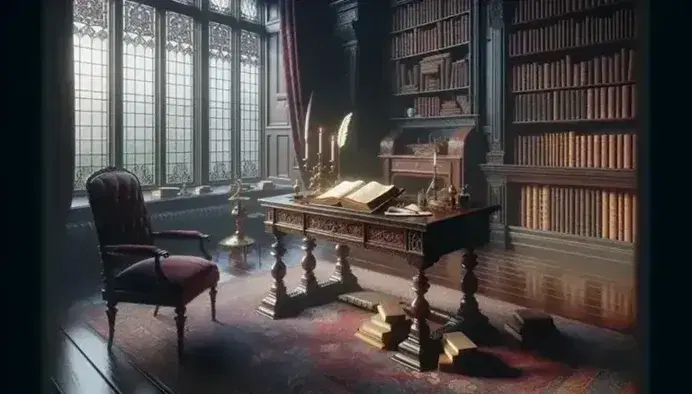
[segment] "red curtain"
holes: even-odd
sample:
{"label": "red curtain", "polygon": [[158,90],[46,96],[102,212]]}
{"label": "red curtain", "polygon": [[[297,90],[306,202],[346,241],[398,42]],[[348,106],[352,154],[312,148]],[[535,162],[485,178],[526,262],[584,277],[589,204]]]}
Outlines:
{"label": "red curtain", "polygon": [[[280,0],[279,4],[280,20],[280,32],[283,51],[284,68],[288,103],[288,113],[291,129],[294,152],[297,158],[304,158],[304,149],[305,143],[303,133],[305,121],[306,99],[301,82],[301,61],[299,44],[300,38],[298,21],[299,13],[297,8],[301,7],[299,0]],[[303,181],[307,181],[305,172],[301,165],[300,170]]]}

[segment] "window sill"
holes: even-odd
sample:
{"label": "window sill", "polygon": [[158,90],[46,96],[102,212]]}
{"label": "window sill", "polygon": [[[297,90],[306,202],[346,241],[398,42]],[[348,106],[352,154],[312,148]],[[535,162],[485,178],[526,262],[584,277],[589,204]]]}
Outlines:
{"label": "window sill", "polygon": [[[176,211],[223,205],[228,203],[228,199],[231,186],[227,185],[221,186],[212,186],[212,192],[204,195],[182,196],[170,198],[160,198],[152,196],[152,191],[145,191],[143,192],[147,207],[150,214],[159,212]],[[69,221],[90,220],[91,214],[86,196],[77,196],[73,198]],[[253,185],[253,188],[243,192],[243,194],[254,199],[289,193],[292,191],[290,186],[275,184],[274,188],[270,190],[263,190],[258,188]]]}

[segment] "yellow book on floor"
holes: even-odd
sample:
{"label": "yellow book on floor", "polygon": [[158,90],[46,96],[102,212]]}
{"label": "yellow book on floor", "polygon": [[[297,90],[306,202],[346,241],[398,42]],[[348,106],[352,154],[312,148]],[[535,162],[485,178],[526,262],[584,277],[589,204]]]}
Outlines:
{"label": "yellow book on floor", "polygon": [[447,333],[443,335],[443,339],[446,347],[447,345],[456,352],[455,356],[464,351],[476,349],[477,345],[468,338],[464,333],[460,332],[455,332],[451,333]]}
{"label": "yellow book on floor", "polygon": [[377,310],[379,314],[384,320],[387,323],[394,323],[401,320],[405,319],[406,315],[404,310],[399,303],[384,303],[377,306]]}
{"label": "yellow book on floor", "polygon": [[384,328],[370,321],[366,321],[360,326],[359,331],[364,333],[378,338],[384,342],[387,342],[391,333],[391,329]]}
{"label": "yellow book on floor", "polygon": [[375,347],[379,349],[385,349],[385,347],[384,343],[363,333],[359,331],[354,334],[355,338],[356,337],[370,345]]}
{"label": "yellow book on floor", "polygon": [[459,352],[449,346],[449,344],[444,344],[443,349],[444,355],[449,358],[453,363],[459,354]]}
{"label": "yellow book on floor", "polygon": [[441,372],[453,372],[454,370],[454,364],[453,360],[449,358],[446,354],[443,353],[439,355],[438,364],[438,370]]}

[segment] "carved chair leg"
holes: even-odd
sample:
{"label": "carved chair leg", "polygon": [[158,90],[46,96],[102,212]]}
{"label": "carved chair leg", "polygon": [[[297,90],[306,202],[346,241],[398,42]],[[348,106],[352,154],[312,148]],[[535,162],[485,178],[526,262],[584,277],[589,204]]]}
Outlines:
{"label": "carved chair leg", "polygon": [[112,347],[114,336],[115,321],[117,312],[116,303],[114,302],[107,302],[107,308],[106,312],[108,321],[108,328],[109,326],[108,333],[108,349],[109,351]]}
{"label": "carved chair leg", "polygon": [[186,315],[185,317],[186,311],[186,306],[180,306],[175,308],[175,319],[177,331],[177,335],[178,353],[179,358],[182,358],[184,351],[184,339],[185,329]]}
{"label": "carved chair leg", "polygon": [[157,305],[154,310],[154,314],[153,312],[154,317],[158,316],[158,314],[160,306],[158,305]]}
{"label": "carved chair leg", "polygon": [[211,315],[212,321],[216,321],[216,303],[217,289],[216,285],[215,285],[211,287],[209,292],[211,308]]}

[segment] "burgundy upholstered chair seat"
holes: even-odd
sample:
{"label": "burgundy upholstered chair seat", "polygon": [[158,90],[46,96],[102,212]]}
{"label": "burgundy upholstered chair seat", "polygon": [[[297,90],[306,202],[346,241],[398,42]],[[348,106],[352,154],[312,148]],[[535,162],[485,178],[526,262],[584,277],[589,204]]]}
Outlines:
{"label": "burgundy upholstered chair seat", "polygon": [[219,270],[215,264],[201,257],[182,255],[172,255],[166,258],[161,259],[161,267],[163,278],[157,274],[155,267],[155,258],[149,258],[135,263],[118,274],[114,279],[113,287],[115,291],[122,291],[147,294],[153,292],[168,299],[173,298],[179,302],[186,303],[193,299],[202,292],[216,284],[219,279]]}

